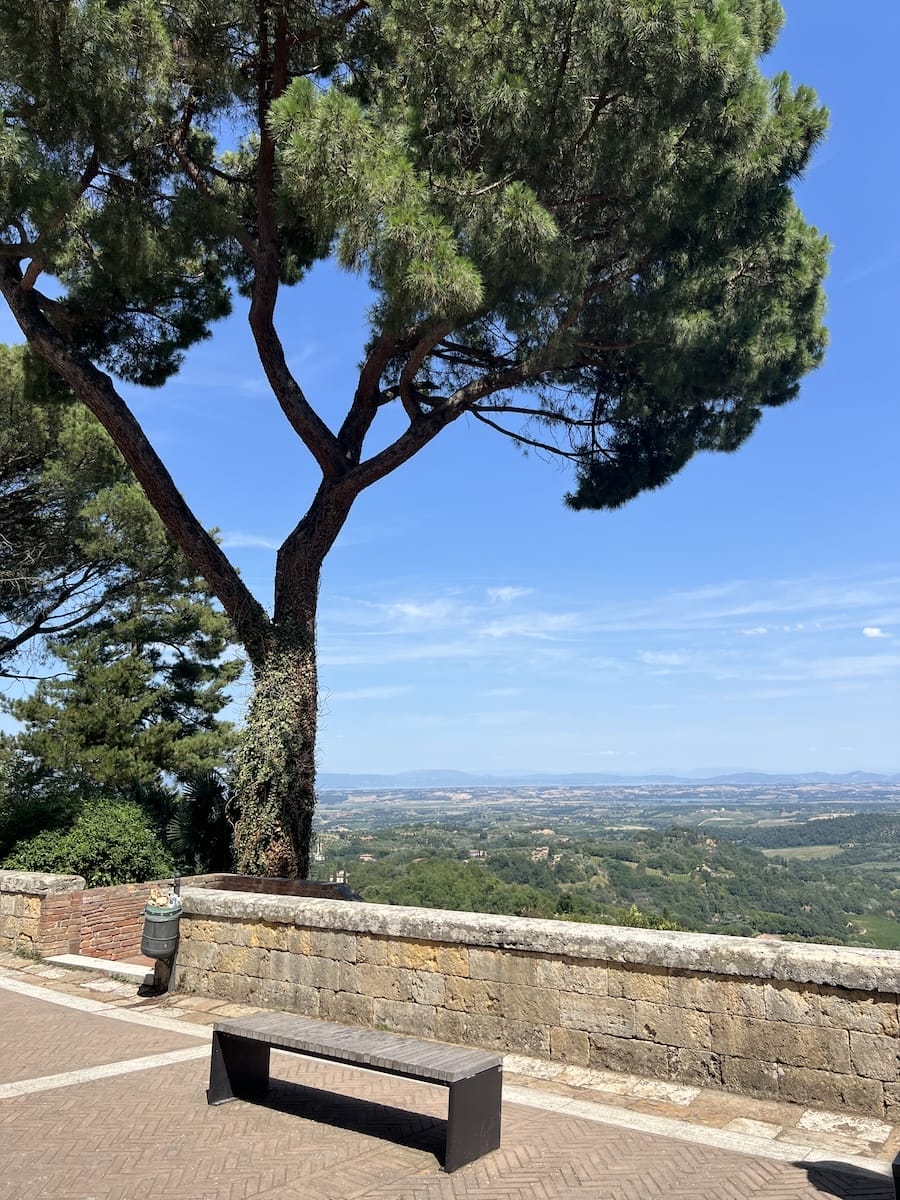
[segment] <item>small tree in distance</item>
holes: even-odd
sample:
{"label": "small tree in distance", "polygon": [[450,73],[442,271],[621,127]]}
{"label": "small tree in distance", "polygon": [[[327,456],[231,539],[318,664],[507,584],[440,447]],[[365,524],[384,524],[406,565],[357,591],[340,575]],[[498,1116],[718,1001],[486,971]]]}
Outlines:
{"label": "small tree in distance", "polygon": [[[764,408],[790,400],[821,356],[825,240],[803,221],[789,191],[827,124],[811,90],[761,76],[756,60],[773,46],[783,15],[777,0],[329,0],[37,0],[29,5],[0,0],[0,75],[4,114],[0,140],[0,289],[30,345],[105,425],[181,550],[222,602],[254,667],[255,687],[238,768],[237,868],[267,874],[306,875],[314,794],[316,602],[322,564],[359,493],[400,467],[465,412],[502,435],[572,462],[572,508],[612,508],[670,479],[699,450],[733,450],[749,435]],[[274,612],[267,614],[188,506],[109,376],[158,387],[177,371],[185,351],[229,311],[235,293],[249,299],[249,324],[274,398],[322,473],[318,489],[277,554]],[[338,429],[324,423],[290,370],[274,317],[280,287],[300,284],[312,262],[327,257],[368,277],[376,297],[357,383]],[[400,406],[406,429],[381,449],[368,450],[385,409]]]}

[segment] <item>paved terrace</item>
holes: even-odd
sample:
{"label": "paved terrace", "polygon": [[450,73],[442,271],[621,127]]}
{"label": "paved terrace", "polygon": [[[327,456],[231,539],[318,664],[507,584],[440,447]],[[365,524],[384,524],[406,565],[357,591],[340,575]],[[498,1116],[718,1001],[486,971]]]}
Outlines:
{"label": "paved terrace", "polygon": [[0,954],[0,1200],[132,1200],[141,1195],[201,1200],[644,1200],[665,1196],[685,1200],[822,1200],[888,1200],[893,1197],[888,1165],[900,1146],[900,1128],[873,1121],[618,1075],[506,1057],[502,1149],[448,1177],[438,1167],[446,1102],[446,1090],[288,1055],[273,1054],[273,1074],[279,1081],[263,1106],[238,1101],[215,1109],[206,1105],[210,1028],[214,1019],[253,1012],[250,1008],[187,996],[141,998],[134,983]]}

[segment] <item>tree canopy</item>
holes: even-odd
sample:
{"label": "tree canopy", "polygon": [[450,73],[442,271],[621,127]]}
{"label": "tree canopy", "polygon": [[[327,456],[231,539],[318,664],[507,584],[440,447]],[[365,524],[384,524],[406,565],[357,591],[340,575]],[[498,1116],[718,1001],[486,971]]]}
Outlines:
{"label": "tree canopy", "polygon": [[235,738],[232,725],[218,717],[243,666],[239,659],[227,655],[233,639],[229,622],[186,562],[115,447],[93,416],[23,347],[0,348],[0,671],[12,677],[35,671],[42,677],[29,697],[9,700],[5,707],[25,725],[17,746],[45,770],[77,770],[95,785],[157,784],[165,774],[182,779],[220,767]]}
{"label": "tree canopy", "polygon": [[[444,0],[218,0],[38,0],[29,5],[0,0],[0,289],[30,345],[108,429],[178,545],[222,602],[255,665],[256,689],[239,772],[238,862],[246,870],[305,874],[314,791],[316,597],[321,566],[358,494],[410,459],[464,412],[505,436],[572,462],[571,507],[612,508],[670,479],[699,450],[735,450],[767,408],[789,401],[821,356],[825,239],[804,221],[789,191],[825,130],[826,116],[810,89],[759,72],[784,17],[777,0],[493,0],[462,5]],[[321,484],[278,553],[273,614],[268,616],[189,508],[107,373],[149,387],[163,384],[238,297],[247,297],[250,326],[274,399],[321,471]],[[275,319],[279,287],[301,283],[313,262],[328,257],[367,278],[375,295],[358,380],[338,428],[328,427],[291,371]],[[406,428],[386,444],[379,437],[383,413],[399,406]]]}
{"label": "tree canopy", "polygon": [[32,661],[46,649],[47,640],[72,631],[108,613],[113,605],[131,602],[143,582],[173,595],[182,589],[187,568],[183,558],[114,445],[97,421],[25,346],[0,347],[0,675],[22,675],[29,653]]}

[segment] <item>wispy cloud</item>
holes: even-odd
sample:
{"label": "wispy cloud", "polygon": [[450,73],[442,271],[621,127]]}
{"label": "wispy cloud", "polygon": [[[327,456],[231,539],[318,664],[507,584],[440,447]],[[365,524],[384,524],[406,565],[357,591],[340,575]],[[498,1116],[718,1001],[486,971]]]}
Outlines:
{"label": "wispy cloud", "polygon": [[451,618],[459,618],[462,614],[461,606],[454,598],[441,598],[426,602],[411,602],[407,601],[399,602],[390,605],[388,611],[391,616],[401,618],[412,622],[433,625],[439,625],[447,623]]}
{"label": "wispy cloud", "polygon": [[281,544],[279,540],[265,536],[245,533],[238,531],[227,531],[222,534],[220,544],[224,549],[245,548],[255,548],[271,550],[278,550]]}
{"label": "wispy cloud", "polygon": [[394,686],[375,686],[344,690],[330,691],[325,699],[343,702],[350,701],[390,700],[401,696],[410,694],[413,690],[411,686],[398,685]]}
{"label": "wispy cloud", "polygon": [[854,284],[864,281],[877,274],[895,270],[897,263],[900,259],[900,241],[883,249],[877,257],[865,262],[838,282],[844,284]]}
{"label": "wispy cloud", "polygon": [[675,667],[686,666],[692,663],[692,658],[682,653],[670,652],[641,651],[638,655],[639,660],[648,666],[661,667]]}
{"label": "wispy cloud", "polygon": [[487,596],[491,603],[498,604],[508,604],[517,599],[533,594],[534,589],[526,587],[503,586],[501,587],[489,587],[487,590]]}
{"label": "wispy cloud", "polygon": [[571,612],[556,613],[539,611],[491,621],[481,626],[478,632],[483,636],[495,639],[509,638],[546,639],[563,635],[570,635],[585,627],[587,621],[581,615]]}
{"label": "wispy cloud", "polygon": [[[535,596],[534,589],[509,585],[467,588],[459,583],[441,590],[383,598],[347,595],[335,599],[321,617],[321,662],[326,669],[378,672],[380,676],[347,678],[348,688],[412,679],[431,681],[438,673],[448,684],[496,700],[506,696],[531,697],[536,689],[566,688],[589,706],[612,680],[625,705],[647,701],[648,678],[653,677],[656,703],[689,693],[700,701],[764,692],[772,699],[806,696],[818,704],[826,694],[865,681],[888,686],[900,663],[893,653],[858,653],[861,629],[867,638],[891,638],[899,582],[896,569],[874,569],[843,575],[757,580],[728,580],[684,591],[624,597],[616,604],[573,603],[573,597]],[[757,623],[747,621],[748,611],[766,616]]]}

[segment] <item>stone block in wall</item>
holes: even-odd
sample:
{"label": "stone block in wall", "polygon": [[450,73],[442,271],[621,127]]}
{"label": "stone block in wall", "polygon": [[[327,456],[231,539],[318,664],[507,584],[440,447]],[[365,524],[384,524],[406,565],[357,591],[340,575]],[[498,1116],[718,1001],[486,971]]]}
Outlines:
{"label": "stone block in wall", "polygon": [[372,999],[379,998],[400,998],[400,983],[401,973],[398,969],[385,965],[366,962],[358,962],[356,966],[357,981],[356,988],[360,995],[366,996]]}
{"label": "stone block in wall", "polygon": [[784,1064],[843,1072],[850,1071],[849,1038],[847,1031],[832,1028],[795,1025],[784,1022],[766,1021],[711,1014],[711,1048],[724,1055],[750,1059],[757,1058],[763,1053],[768,1060]]}
{"label": "stone block in wall", "polygon": [[349,992],[321,990],[319,994],[319,1016],[324,1019],[371,1028],[375,1025],[374,1007],[376,1002],[372,997],[364,996]]}
{"label": "stone block in wall", "polygon": [[472,1013],[462,1010],[439,1009],[436,1013],[434,1036],[440,1040],[460,1044],[477,1046],[502,1052],[516,1053],[538,1057],[548,1057],[550,1050],[549,1028],[543,1026],[539,1027],[522,1022],[508,1021],[496,1015]]}
{"label": "stone block in wall", "polygon": [[561,1024],[560,993],[554,989],[534,987],[523,984],[509,984],[502,987],[500,999],[500,1012],[505,1019],[525,1023],[551,1026]]}
{"label": "stone block in wall", "polygon": [[377,1028],[384,1028],[394,1032],[403,1033],[426,1038],[436,1038],[436,1018],[437,1010],[435,1006],[380,998],[373,1000],[374,1023]]}
{"label": "stone block in wall", "polygon": [[357,940],[355,934],[345,933],[319,929],[309,929],[309,953],[320,957],[351,962],[357,962]]}
{"label": "stone block in wall", "polygon": [[883,1090],[885,1110],[885,1119],[889,1122],[895,1124],[900,1123],[900,1083],[884,1083]]}
{"label": "stone block in wall", "polygon": [[590,1044],[589,1067],[645,1075],[661,1079],[667,1079],[668,1056],[666,1047],[630,1038],[616,1037],[593,1032],[589,1037]]}
{"label": "stone block in wall", "polygon": [[669,1046],[705,1050],[711,1050],[711,1039],[710,1018],[709,1014],[676,1009],[663,1005],[636,1001],[634,1008],[634,1035],[641,1039]]}
{"label": "stone block in wall", "polygon": [[[266,948],[274,950],[289,950],[287,934],[291,931],[289,926],[267,922],[257,922],[247,926],[247,937],[246,942],[247,946]],[[306,951],[308,953],[309,934],[304,939]]]}
{"label": "stone block in wall", "polygon": [[635,1002],[624,998],[600,997],[587,994],[560,992],[560,1025],[593,1033],[599,1033],[621,1038],[631,1038],[635,1033]]}
{"label": "stone block in wall", "polygon": [[883,1085],[878,1081],[858,1078],[850,1075],[796,1066],[784,1066],[780,1073],[778,1094],[780,1099],[790,1102],[834,1110],[849,1108],[853,1111],[871,1116],[882,1117],[884,1113],[884,1098]]}
{"label": "stone block in wall", "polygon": [[900,1042],[897,1038],[851,1030],[849,1034],[850,1042],[850,1058],[854,1073],[863,1078],[895,1083],[900,1079]]}
{"label": "stone block in wall", "polygon": [[303,1015],[315,1016],[318,1012],[318,993],[313,989],[302,989],[287,982],[266,978],[250,977],[247,1003],[260,1007],[291,1011],[298,1011],[298,997],[309,996],[311,1010]]}
{"label": "stone block in wall", "polygon": [[379,999],[388,999],[404,1002],[419,1002],[432,1005],[444,1002],[445,984],[443,976],[424,971],[403,969],[371,964],[360,964],[356,967],[357,977],[357,988],[360,994]]}
{"label": "stone block in wall", "polygon": [[434,1036],[442,1042],[454,1042],[461,1045],[483,1046],[487,1050],[504,1050],[505,1033],[503,1020],[496,1016],[484,1013],[469,1013],[462,1009],[438,1008],[434,1028]]}
{"label": "stone block in wall", "polygon": [[357,938],[357,962],[406,970],[421,970],[462,977],[469,977],[469,950],[465,947],[401,938],[389,938],[359,934]]}
{"label": "stone block in wall", "polygon": [[565,1063],[571,1065],[584,1067],[588,1066],[590,1055],[590,1046],[589,1037],[586,1032],[557,1026],[550,1029],[550,1058],[554,1061]]}
{"label": "stone block in wall", "polygon": [[667,1051],[668,1067],[668,1077],[681,1083],[702,1087],[714,1088],[723,1086],[723,1063],[722,1056],[709,1050],[697,1050],[673,1045]]}
{"label": "stone block in wall", "polygon": [[669,1003],[676,1009],[695,1010],[710,1013],[716,1012],[764,1019],[766,1015],[765,1001],[761,984],[754,980],[737,980],[724,976],[705,976],[691,972],[671,971],[669,977]]}
{"label": "stone block in wall", "polygon": [[900,1033],[897,996],[878,992],[822,987],[820,991],[820,1010],[822,1022],[833,1027],[895,1037]]}
{"label": "stone block in wall", "polygon": [[765,1017],[770,1020],[803,1025],[817,1025],[821,1023],[821,1004],[818,989],[799,987],[796,983],[778,981],[763,985],[763,992],[766,1008]]}
{"label": "stone block in wall", "polygon": [[513,951],[505,951],[494,948],[485,948],[471,947],[468,955],[469,973],[473,979],[512,984],[533,985],[535,981],[537,956]]}
{"label": "stone block in wall", "polygon": [[669,973],[667,969],[644,966],[638,967],[610,966],[608,974],[608,991],[610,996],[642,1001],[663,1005],[669,1002]]}
{"label": "stone block in wall", "polygon": [[451,1010],[461,1010],[467,1013],[498,1016],[501,1010],[501,999],[504,985],[491,981],[450,977],[445,980],[445,1006]]}
{"label": "stone block in wall", "polygon": [[575,992],[598,996],[609,995],[609,972],[608,965],[604,960],[592,959],[576,959],[566,956],[555,959],[545,956],[532,956],[535,963],[533,983],[537,986],[550,988],[560,991]]}
{"label": "stone block in wall", "polygon": [[723,1055],[721,1059],[723,1084],[729,1090],[744,1094],[772,1099],[778,1097],[782,1069],[777,1063],[760,1058],[745,1058]]}
{"label": "stone block in wall", "polygon": [[192,950],[192,961],[210,970],[216,969],[250,978],[259,978],[267,974],[270,951],[261,948],[224,945],[218,948],[212,943]]}
{"label": "stone block in wall", "polygon": [[278,950],[269,950],[270,975],[274,978],[301,985],[337,991],[346,989],[343,978],[343,971],[349,964],[339,962],[329,958],[300,955]]}
{"label": "stone block in wall", "polygon": [[298,984],[289,984],[283,994],[285,998],[282,1006],[284,1010],[311,1017],[322,1017],[321,1006],[322,993],[316,988]]}
{"label": "stone block in wall", "polygon": [[[469,947],[468,952],[468,973],[474,979],[544,988],[558,991],[562,989],[597,995],[609,995],[607,963],[601,960],[575,960],[567,957],[557,958],[537,954],[489,948]],[[454,971],[446,971],[450,974],[461,973]]]}
{"label": "stone block in wall", "polygon": [[500,1038],[500,1050],[506,1053],[516,1053],[541,1058],[550,1057],[550,1028],[543,1023],[537,1024],[526,1022],[506,1020],[502,1022]]}

